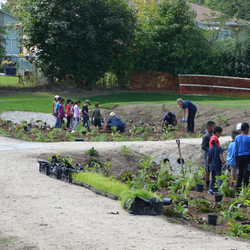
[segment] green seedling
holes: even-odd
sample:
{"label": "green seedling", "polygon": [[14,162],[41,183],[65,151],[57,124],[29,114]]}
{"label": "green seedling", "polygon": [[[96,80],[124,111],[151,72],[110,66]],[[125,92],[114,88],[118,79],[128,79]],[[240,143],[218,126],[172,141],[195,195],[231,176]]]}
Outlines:
{"label": "green seedling", "polygon": [[250,230],[250,226],[248,225],[243,225],[240,223],[236,223],[236,221],[232,219],[230,219],[228,223],[228,227],[227,228],[230,232],[226,234],[228,235],[236,237],[242,237],[248,239],[249,239],[249,235],[244,231],[249,230]]}
{"label": "green seedling", "polygon": [[123,145],[120,150],[122,154],[122,155],[127,156],[129,156],[131,151],[133,150],[131,150],[124,145]]}
{"label": "green seedling", "polygon": [[163,111],[166,111],[165,106],[165,104],[162,104],[161,107]]}
{"label": "green seedling", "polygon": [[160,117],[159,116],[153,115],[152,118],[152,120],[156,120]]}
{"label": "green seedling", "polygon": [[98,151],[93,148],[95,147],[93,147],[87,151],[86,152],[88,155],[93,156],[98,155]]}

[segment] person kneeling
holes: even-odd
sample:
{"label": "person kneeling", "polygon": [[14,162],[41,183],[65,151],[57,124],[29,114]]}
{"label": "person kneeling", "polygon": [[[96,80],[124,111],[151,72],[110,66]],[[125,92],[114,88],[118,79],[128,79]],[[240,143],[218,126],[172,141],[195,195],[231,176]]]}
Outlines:
{"label": "person kneeling", "polygon": [[168,112],[168,114],[167,112],[163,118],[162,123],[162,127],[164,127],[164,124],[167,128],[170,123],[173,127],[171,128],[174,128],[175,125],[176,127],[177,121],[175,114],[171,112]]}
{"label": "person kneeling", "polygon": [[111,131],[112,129],[110,128],[115,127],[117,127],[117,130],[121,131],[119,132],[124,132],[125,130],[126,125],[125,122],[121,121],[121,119],[117,116],[116,116],[114,112],[111,112],[110,115],[110,117],[105,125],[107,131]]}

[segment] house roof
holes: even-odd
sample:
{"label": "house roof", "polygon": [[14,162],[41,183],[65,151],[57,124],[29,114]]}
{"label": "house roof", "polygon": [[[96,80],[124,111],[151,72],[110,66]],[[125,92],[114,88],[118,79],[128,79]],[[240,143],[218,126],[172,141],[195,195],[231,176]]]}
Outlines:
{"label": "house roof", "polygon": [[[221,14],[221,12],[211,10],[211,9],[195,4],[187,2],[191,6],[192,10],[196,12],[197,14],[195,21],[202,23],[213,23],[211,19],[212,19],[211,14],[212,12],[214,17],[214,18],[218,18]],[[227,23],[233,24],[242,23],[249,24],[250,22],[246,21],[247,20],[232,18],[234,19],[227,20],[226,24]],[[210,21],[205,21],[204,19],[209,17]],[[216,22],[218,22],[217,20]]]}
{"label": "house roof", "polygon": [[0,12],[1,12],[8,15],[12,17],[15,17],[13,15],[9,13],[4,11],[1,9],[0,8]]}
{"label": "house roof", "polygon": [[[202,23],[210,24],[214,23],[218,23],[218,21],[212,22],[211,18],[212,16],[211,14],[213,13],[214,18],[218,18],[221,14],[221,12],[211,10],[211,9],[195,4],[187,2],[191,7],[191,9],[197,13],[197,15],[194,20],[197,22]],[[246,24],[250,24],[250,22],[242,19],[238,19],[234,18],[233,19],[227,20],[226,24],[235,25],[240,24],[238,25]],[[131,0],[128,2],[128,6],[131,6],[129,7],[136,5],[132,0]],[[210,21],[203,20],[209,17],[209,18]],[[159,3],[162,0],[158,0]]]}

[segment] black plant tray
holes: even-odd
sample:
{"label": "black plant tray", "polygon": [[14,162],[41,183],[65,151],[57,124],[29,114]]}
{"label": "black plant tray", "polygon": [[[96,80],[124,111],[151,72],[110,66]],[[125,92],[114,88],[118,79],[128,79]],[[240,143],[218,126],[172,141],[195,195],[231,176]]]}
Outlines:
{"label": "black plant tray", "polygon": [[98,190],[93,191],[98,195],[106,196],[106,193],[103,192]]}
{"label": "black plant tray", "polygon": [[71,173],[67,174],[62,173],[61,176],[61,180],[69,183],[72,183],[72,174]]}
{"label": "black plant tray", "polygon": [[58,179],[60,180],[61,178],[61,173],[59,172],[56,173],[50,172],[50,175],[49,176],[53,178]]}
{"label": "black plant tray", "polygon": [[112,195],[108,193],[106,193],[106,195],[109,199],[110,198],[114,200],[118,200],[119,197],[117,196]]}
{"label": "black plant tray", "polygon": [[80,186],[84,186],[82,185],[83,183],[75,181],[72,180],[72,184],[73,184]]}
{"label": "black plant tray", "polygon": [[150,202],[140,197],[135,197],[135,198],[132,204],[129,212],[134,214],[135,215],[162,215],[163,213],[163,202],[159,201],[153,204],[150,204]]}
{"label": "black plant tray", "polygon": [[88,189],[90,189],[90,186],[88,184],[82,183],[82,186]]}
{"label": "black plant tray", "polygon": [[39,161],[39,172],[43,174],[48,175],[50,174],[50,170],[49,165],[47,162]]}

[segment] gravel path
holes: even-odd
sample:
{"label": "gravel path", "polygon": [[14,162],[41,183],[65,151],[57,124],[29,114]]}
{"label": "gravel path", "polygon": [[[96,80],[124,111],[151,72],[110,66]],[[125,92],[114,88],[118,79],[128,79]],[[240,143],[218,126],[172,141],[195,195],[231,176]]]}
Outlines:
{"label": "gravel path", "polygon": [[[133,150],[138,150],[142,153],[148,153],[155,156],[164,149],[167,151],[176,146],[176,141],[158,142],[89,142],[31,143],[0,136],[0,146],[3,150],[0,154],[1,159],[0,168],[0,249],[10,250],[29,249],[59,250],[80,249],[107,249],[111,250],[136,249],[163,249],[174,250],[185,249],[189,250],[198,249],[215,250],[213,249],[228,250],[232,249],[243,250],[250,248],[249,242],[242,242],[230,237],[213,234],[182,225],[172,224],[158,216],[133,216],[121,209],[119,202],[95,194],[89,190],[53,179],[39,173],[37,159],[43,154],[47,153],[52,154],[74,152],[81,154],[91,147],[112,155],[112,151],[124,144]],[[184,139],[181,144],[183,150],[191,144],[200,146],[200,139]],[[3,243],[2,239],[9,239],[12,243]],[[229,138],[219,138],[224,142]]]}
{"label": "gravel path", "polygon": [[35,123],[36,121],[37,120],[41,120],[49,125],[55,125],[55,117],[51,114],[41,113],[37,112],[33,112],[15,111],[8,111],[10,112],[5,112],[1,113],[0,117],[4,120],[11,120],[12,122],[20,124],[20,122],[24,120],[28,122],[29,123],[33,118]]}

